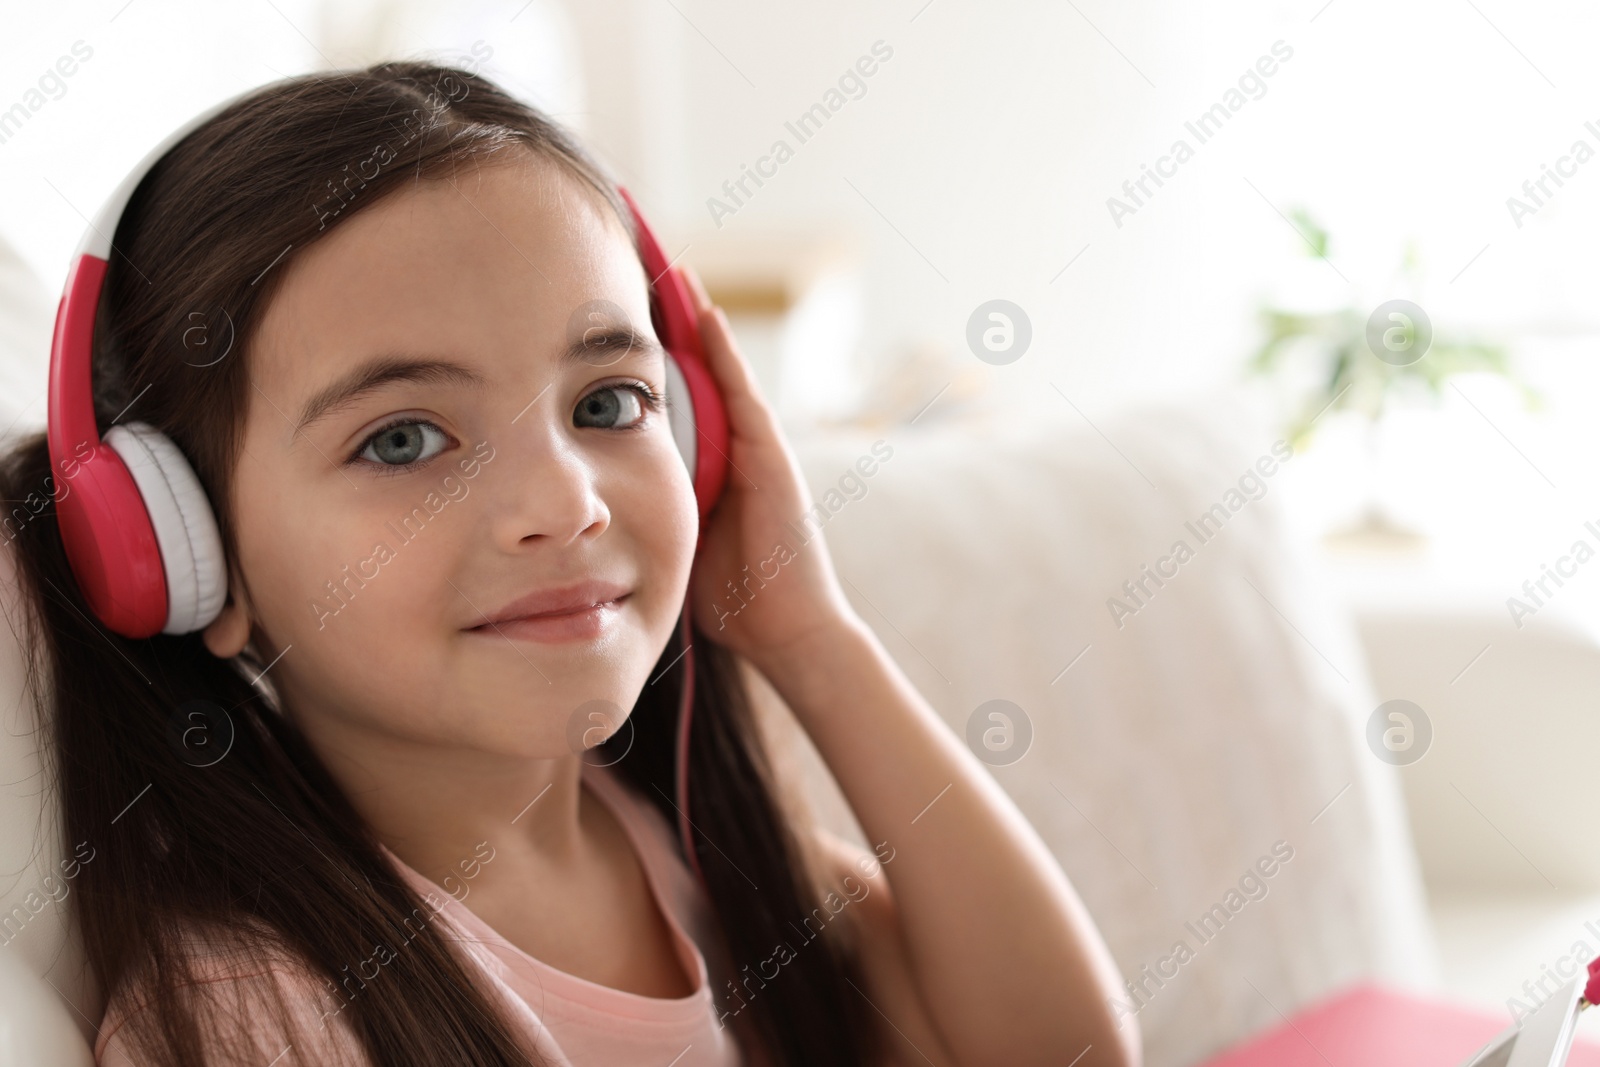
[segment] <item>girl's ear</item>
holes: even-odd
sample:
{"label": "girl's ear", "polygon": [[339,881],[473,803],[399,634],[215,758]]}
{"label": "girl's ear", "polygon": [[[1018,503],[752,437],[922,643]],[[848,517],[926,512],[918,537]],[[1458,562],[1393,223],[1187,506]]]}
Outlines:
{"label": "girl's ear", "polygon": [[203,630],[203,640],[208,650],[217,658],[230,659],[239,654],[249,641],[251,630],[250,613],[237,575],[230,575],[229,592],[224,606],[219,615]]}

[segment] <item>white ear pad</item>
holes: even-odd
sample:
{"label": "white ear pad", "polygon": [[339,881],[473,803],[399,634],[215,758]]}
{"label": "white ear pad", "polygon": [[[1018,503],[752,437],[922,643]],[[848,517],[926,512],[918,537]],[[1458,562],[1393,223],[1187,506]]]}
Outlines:
{"label": "white ear pad", "polygon": [[692,483],[696,474],[697,446],[697,431],[694,419],[692,400],[686,381],[674,357],[669,353],[665,361],[667,381],[666,390],[669,423],[675,444],[687,467]]}
{"label": "white ear pad", "polygon": [[225,601],[227,585],[221,540],[211,506],[194,472],[174,442],[148,424],[133,422],[111,428],[104,438],[128,467],[150,516],[161,553],[167,587],[168,613],[163,633],[182,634],[205,628],[219,614]]}

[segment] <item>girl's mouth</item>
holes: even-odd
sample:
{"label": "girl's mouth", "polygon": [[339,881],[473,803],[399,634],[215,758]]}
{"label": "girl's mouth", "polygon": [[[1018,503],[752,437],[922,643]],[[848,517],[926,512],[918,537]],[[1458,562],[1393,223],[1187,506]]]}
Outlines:
{"label": "girl's mouth", "polygon": [[631,594],[626,593],[613,599],[579,608],[516,617],[482,624],[468,629],[467,633],[551,643],[563,643],[592,640],[601,636],[614,625],[622,605]]}

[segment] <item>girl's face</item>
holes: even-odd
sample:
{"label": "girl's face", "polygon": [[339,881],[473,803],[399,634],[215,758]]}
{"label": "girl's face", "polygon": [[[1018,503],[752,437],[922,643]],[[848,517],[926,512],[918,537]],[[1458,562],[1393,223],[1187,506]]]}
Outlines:
{"label": "girl's face", "polygon": [[[419,182],[363,211],[276,269],[287,272],[250,349],[251,396],[232,492],[236,539],[234,601],[207,634],[213,652],[243,636],[247,616],[258,646],[289,711],[311,736],[459,748],[515,757],[562,757],[607,737],[645,686],[681,611],[698,527],[690,477],[672,442],[665,403],[664,358],[651,326],[646,277],[621,224],[600,198],[554,167],[520,152],[511,160],[461,168],[451,180]],[[590,599],[611,602],[584,617],[516,623],[502,618],[545,609],[515,602],[593,582]]]}

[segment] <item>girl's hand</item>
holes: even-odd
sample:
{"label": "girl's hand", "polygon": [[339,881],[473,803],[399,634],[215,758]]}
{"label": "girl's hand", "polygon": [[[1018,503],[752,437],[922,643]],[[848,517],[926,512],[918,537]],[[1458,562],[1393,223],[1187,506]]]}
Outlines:
{"label": "girl's hand", "polygon": [[682,270],[696,304],[708,365],[727,407],[730,435],[727,454],[731,464],[724,493],[708,518],[701,548],[690,577],[689,602],[698,627],[717,642],[762,668],[856,618],[839,584],[820,531],[806,513],[812,505],[800,468],[731,333],[725,314],[711,302],[697,275],[687,267]]}
{"label": "girl's hand", "polygon": [[[710,369],[726,400],[730,424],[730,481],[704,529],[705,537],[690,579],[690,608],[707,637],[743,656],[765,676],[814,744],[882,865],[894,866],[860,916],[863,967],[872,999],[898,1020],[884,1041],[914,1040],[920,1056],[904,1062],[986,1063],[1135,1067],[1141,1061],[1137,1022],[1118,1018],[1111,1005],[1124,993],[1122,977],[1086,909],[1043,841],[991,775],[927,703],[843,596],[820,532],[801,519],[810,503],[799,468],[728,327],[691,272],[684,272],[696,301]],[[1036,1001],[1042,988],[1073,1010],[1018,1014],[1016,1005]],[[743,602],[727,589],[731,579],[740,587]]]}

